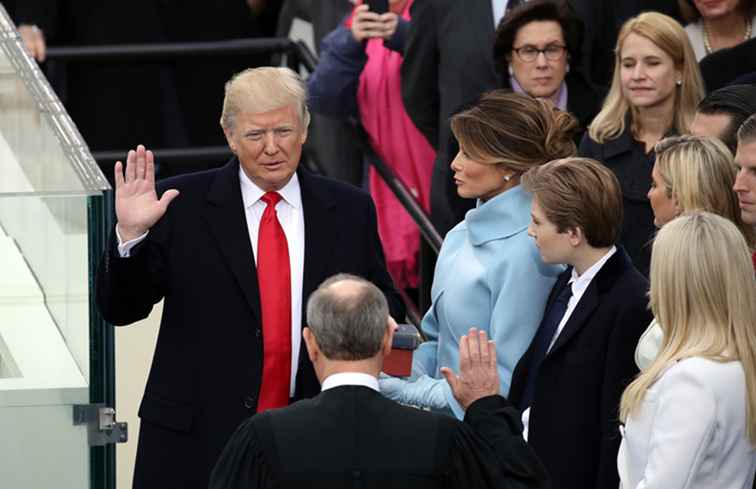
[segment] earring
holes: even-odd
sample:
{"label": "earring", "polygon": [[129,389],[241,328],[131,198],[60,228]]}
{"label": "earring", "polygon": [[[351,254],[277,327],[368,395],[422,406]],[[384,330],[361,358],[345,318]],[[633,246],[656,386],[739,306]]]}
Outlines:
{"label": "earring", "polygon": [[509,182],[512,179],[513,175],[509,174],[511,175],[506,175],[503,177],[505,181],[505,182]]}
{"label": "earring", "polygon": [[509,64],[508,67],[508,73],[510,77],[512,77],[514,76],[514,72],[513,68],[511,64]]}
{"label": "earring", "polygon": [[569,73],[570,71],[570,67],[569,63],[566,64],[565,73]]}
{"label": "earring", "polygon": [[681,86],[682,84],[682,80],[677,80],[676,83],[677,86]]}

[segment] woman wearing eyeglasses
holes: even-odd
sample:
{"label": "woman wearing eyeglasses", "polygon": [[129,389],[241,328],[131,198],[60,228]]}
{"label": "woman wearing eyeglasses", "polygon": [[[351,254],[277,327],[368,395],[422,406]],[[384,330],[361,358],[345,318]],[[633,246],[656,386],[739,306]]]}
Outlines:
{"label": "woman wearing eyeglasses", "polygon": [[[494,52],[503,81],[502,87],[537,98],[550,100],[556,107],[574,114],[582,128],[586,128],[600,108],[600,97],[578,68],[580,62],[583,33],[583,25],[567,2],[556,0],[532,0],[510,11],[502,20],[497,29]],[[582,137],[583,130],[576,135]]]}
{"label": "woman wearing eyeglasses", "polygon": [[591,124],[579,148],[579,154],[602,162],[616,174],[622,188],[625,219],[619,240],[640,272],[648,276],[650,261],[650,241],[655,233],[654,216],[647,194],[652,182],[653,150],[657,142],[665,137],[688,132],[698,104],[703,97],[703,84],[694,52],[682,26],[672,18],[655,12],[646,12],[628,20],[621,29],[615,51],[615,67],[612,83],[602,109]]}

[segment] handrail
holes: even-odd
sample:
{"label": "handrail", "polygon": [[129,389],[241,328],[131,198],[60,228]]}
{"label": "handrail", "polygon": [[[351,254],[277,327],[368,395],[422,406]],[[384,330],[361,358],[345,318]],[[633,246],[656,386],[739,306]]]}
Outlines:
{"label": "handrail", "polygon": [[358,141],[364,152],[368,155],[367,160],[377,171],[386,184],[392,191],[418,227],[423,237],[437,254],[439,253],[443,240],[428,216],[404,183],[395,173],[375,152],[369,143],[369,137],[362,126],[355,119],[350,120],[358,135]]}
{"label": "handrail", "polygon": [[[162,163],[166,161],[181,159],[186,160],[206,160],[209,158],[230,158],[233,154],[227,146],[209,146],[203,147],[158,149],[152,150],[156,160]],[[94,158],[98,161],[110,161],[125,160],[128,151],[100,151],[92,153]]]}
{"label": "handrail", "polygon": [[47,59],[56,60],[89,61],[108,61],[121,62],[125,59],[150,60],[183,57],[212,56],[240,54],[258,54],[298,52],[302,50],[302,46],[287,38],[255,38],[251,39],[238,39],[221,41],[181,43],[129,44],[111,45],[47,47]]}

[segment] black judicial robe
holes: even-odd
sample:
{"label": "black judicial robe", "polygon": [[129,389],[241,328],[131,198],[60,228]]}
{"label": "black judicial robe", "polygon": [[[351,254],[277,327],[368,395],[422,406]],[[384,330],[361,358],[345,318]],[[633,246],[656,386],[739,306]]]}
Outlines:
{"label": "black judicial robe", "polygon": [[324,391],[318,396],[281,409],[267,411],[244,422],[230,439],[211,476],[210,489],[295,488],[395,488],[477,488],[505,488],[514,489],[547,487],[546,471],[522,437],[518,410],[501,396],[490,396],[476,401],[467,411],[464,423],[448,416],[421,411],[396,404],[368,387],[347,385]]}

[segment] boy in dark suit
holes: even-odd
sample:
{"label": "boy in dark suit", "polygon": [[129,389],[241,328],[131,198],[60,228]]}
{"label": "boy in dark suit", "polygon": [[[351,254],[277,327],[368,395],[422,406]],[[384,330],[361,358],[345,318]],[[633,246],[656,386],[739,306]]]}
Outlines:
{"label": "boy in dark suit", "polygon": [[523,410],[524,435],[544,463],[555,486],[561,489],[576,489],[617,487],[619,483],[616,458],[620,440],[618,409],[621,393],[637,372],[633,356],[638,339],[652,318],[647,308],[647,281],[634,267],[623,249],[615,245],[622,225],[622,196],[618,181],[612,172],[596,161],[584,158],[566,158],[535,168],[523,176],[523,185],[533,194],[532,219],[528,232],[535,240],[544,262],[568,264],[569,268],[560,276],[551,292],[541,324],[530,346],[515,368],[509,398]]}
{"label": "boy in dark suit", "polygon": [[267,411],[244,422],[230,440],[212,473],[210,489],[293,488],[434,488],[469,487],[526,488],[545,487],[545,473],[540,463],[522,438],[518,411],[500,396],[494,344],[487,340],[485,332],[472,331],[460,341],[460,377],[446,369],[445,374],[455,396],[466,409],[464,424],[451,417],[400,406],[380,395],[377,378],[385,357],[390,351],[395,324],[389,316],[385,297],[378,288],[364,279],[342,274],[328,279],[309,298],[307,308],[308,327],[303,332],[308,353],[322,386],[321,395],[285,408]]}

